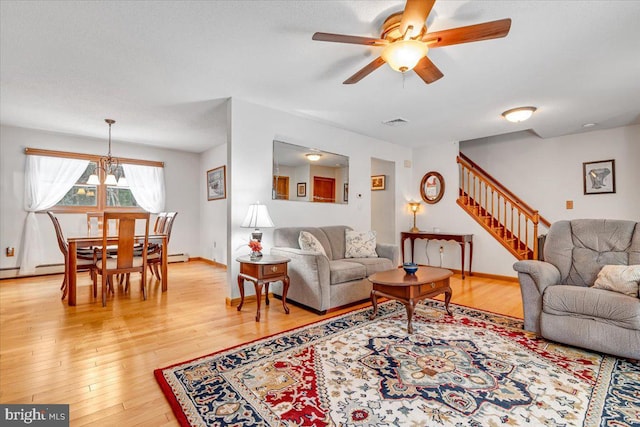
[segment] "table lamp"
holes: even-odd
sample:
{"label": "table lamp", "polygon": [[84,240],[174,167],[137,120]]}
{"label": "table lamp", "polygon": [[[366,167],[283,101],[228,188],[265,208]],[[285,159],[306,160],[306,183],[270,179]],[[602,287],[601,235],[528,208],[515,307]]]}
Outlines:
{"label": "table lamp", "polygon": [[420,204],[420,202],[411,201],[409,204],[410,210],[412,211],[413,215],[413,226],[409,231],[413,233],[415,233],[419,231],[419,230],[416,226],[416,214],[419,208]]}
{"label": "table lamp", "polygon": [[[274,227],[274,224],[270,216],[266,205],[256,202],[255,204],[251,204],[244,220],[240,226],[244,228],[254,228],[254,230],[251,234],[251,239],[261,242],[262,234],[260,228]],[[257,257],[262,256],[261,251],[253,251],[257,253],[252,253],[252,256]]]}

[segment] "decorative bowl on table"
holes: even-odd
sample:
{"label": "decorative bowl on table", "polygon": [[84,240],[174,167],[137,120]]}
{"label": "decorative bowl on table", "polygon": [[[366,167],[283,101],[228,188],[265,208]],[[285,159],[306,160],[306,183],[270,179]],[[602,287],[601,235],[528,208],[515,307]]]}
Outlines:
{"label": "decorative bowl on table", "polygon": [[403,268],[407,274],[411,275],[415,274],[418,269],[418,265],[414,263],[403,263]]}

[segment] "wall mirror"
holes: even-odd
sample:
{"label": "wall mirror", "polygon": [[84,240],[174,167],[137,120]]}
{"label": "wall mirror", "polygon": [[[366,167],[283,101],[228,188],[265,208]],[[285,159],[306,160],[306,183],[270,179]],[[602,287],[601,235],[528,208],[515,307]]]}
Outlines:
{"label": "wall mirror", "polygon": [[423,176],[420,186],[420,191],[422,199],[427,203],[432,204],[436,203],[441,200],[444,194],[445,187],[445,183],[443,178],[441,174],[432,170]]}
{"label": "wall mirror", "polygon": [[273,140],[273,170],[272,199],[285,200],[344,204],[348,203],[349,157],[316,149]]}

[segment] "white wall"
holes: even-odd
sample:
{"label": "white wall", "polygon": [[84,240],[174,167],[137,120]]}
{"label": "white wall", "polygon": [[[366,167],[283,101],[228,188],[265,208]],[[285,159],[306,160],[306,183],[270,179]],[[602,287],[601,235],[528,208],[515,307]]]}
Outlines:
{"label": "white wall", "polygon": [[[24,222],[26,217],[24,209],[24,176],[25,158],[24,149],[28,147],[35,148],[93,154],[106,154],[107,145],[106,140],[7,126],[0,126],[0,247],[2,251],[0,258],[0,268],[12,268],[18,266]],[[191,256],[199,256],[199,219],[200,181],[204,181],[204,176],[199,175],[199,154],[155,148],[148,146],[112,141],[112,153],[117,156],[165,162],[166,202],[166,210],[179,212],[173,228],[171,241],[169,247],[169,253],[185,253]],[[37,215],[43,242],[45,264],[56,264],[64,261],[58,248],[53,227],[49,218],[45,215]],[[66,235],[86,233],[86,216],[82,214],[59,214],[59,220]],[[16,256],[7,258],[4,249],[9,246],[16,247]]]}
{"label": "white wall", "polygon": [[[586,218],[602,218],[640,220],[640,167],[640,125],[636,125],[546,139],[540,138],[530,133],[519,133],[460,143],[460,150],[511,190],[551,222],[563,219]],[[583,162],[615,159],[616,194],[583,195]],[[568,200],[574,201],[574,209],[567,210],[564,203]]]}
{"label": "white wall", "polygon": [[[401,164],[411,156],[410,149],[340,129],[315,121],[233,98],[231,102],[231,125],[229,201],[230,205],[229,256],[228,282],[230,296],[237,297],[239,293],[236,283],[238,264],[235,259],[239,256],[248,254],[249,250],[247,246],[250,230],[239,227],[250,204],[258,200],[266,204],[276,226],[316,226],[346,224],[357,230],[369,230],[371,226],[370,197],[371,156]],[[303,146],[312,146],[325,151],[349,156],[349,204],[332,204],[271,200],[272,174],[272,145],[274,139]],[[409,186],[411,179],[411,169],[396,170],[395,182],[397,198],[395,224],[405,223],[408,213],[400,208],[405,202],[403,189]],[[263,237],[263,253],[268,253],[272,244],[273,229],[265,229]],[[247,287],[247,294],[253,294],[254,290]]]}
{"label": "white wall", "polygon": [[[546,139],[541,139],[532,135],[515,134],[489,138],[471,143],[465,142],[460,150],[457,142],[438,143],[414,150],[413,196],[420,201],[419,184],[424,174],[430,171],[439,171],[445,179],[445,197],[435,205],[423,204],[417,218],[418,227],[423,230],[438,228],[442,231],[474,233],[473,271],[491,274],[516,277],[511,265],[517,260],[456,204],[458,189],[458,168],[455,160],[459,150],[463,152],[545,217],[552,222],[563,219],[584,218],[608,218],[640,221],[640,193],[637,188],[640,178],[640,126],[636,125]],[[583,195],[582,162],[616,159],[616,194]],[[432,242],[425,253],[425,241],[416,241],[417,262],[426,263],[428,258],[432,265],[439,265],[439,245],[445,246],[443,267],[460,269],[460,249],[456,242]],[[565,210],[565,200],[574,200],[574,210]]]}
{"label": "white wall", "polygon": [[[202,153],[200,157],[200,184],[199,199],[201,200],[200,207],[200,248],[199,252],[203,258],[214,261],[221,264],[227,264],[227,216],[228,198],[207,201],[207,185],[205,179],[207,171],[227,164],[227,148],[226,138],[222,143]],[[228,182],[229,172],[227,168],[227,196],[229,187]]]}

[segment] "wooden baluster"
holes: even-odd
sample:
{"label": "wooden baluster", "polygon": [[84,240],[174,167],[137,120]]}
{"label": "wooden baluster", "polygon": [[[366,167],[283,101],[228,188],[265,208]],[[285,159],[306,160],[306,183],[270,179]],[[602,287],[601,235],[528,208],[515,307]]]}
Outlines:
{"label": "wooden baluster", "polygon": [[538,231],[539,215],[538,211],[534,211],[533,218],[533,258],[531,259],[537,260],[538,258],[539,249],[538,244]]}
{"label": "wooden baluster", "polygon": [[525,245],[525,249],[528,253],[529,246],[529,242],[528,238],[529,234],[528,229],[529,231],[529,220],[528,216],[525,216],[525,241],[524,239]]}

